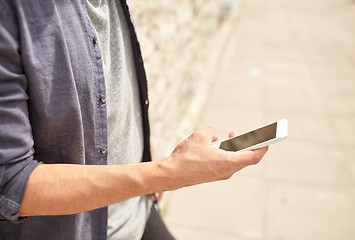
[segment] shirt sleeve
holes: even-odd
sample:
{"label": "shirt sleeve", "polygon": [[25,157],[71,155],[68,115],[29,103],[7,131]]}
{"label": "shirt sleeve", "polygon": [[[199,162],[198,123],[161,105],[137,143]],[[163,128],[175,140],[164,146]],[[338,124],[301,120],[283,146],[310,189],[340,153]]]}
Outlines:
{"label": "shirt sleeve", "polygon": [[29,177],[32,172],[39,164],[33,157],[34,152],[33,147],[34,144],[32,134],[31,125],[29,120],[28,111],[27,79],[21,64],[21,59],[20,38],[14,11],[4,3],[6,1],[0,1],[0,105],[0,220],[10,221],[15,223],[20,221],[18,210],[23,198]]}

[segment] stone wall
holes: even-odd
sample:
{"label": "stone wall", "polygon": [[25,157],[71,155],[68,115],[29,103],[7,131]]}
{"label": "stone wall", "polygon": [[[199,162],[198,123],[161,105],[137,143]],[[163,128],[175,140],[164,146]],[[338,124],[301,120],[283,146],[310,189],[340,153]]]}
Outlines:
{"label": "stone wall", "polygon": [[158,157],[165,157],[169,155],[177,143],[194,131],[197,119],[204,104],[214,77],[214,70],[217,65],[220,54],[228,36],[228,31],[225,30],[230,20],[231,11],[219,0],[154,0],[134,1],[128,1],[131,10],[142,49],[148,79],[152,141]]}

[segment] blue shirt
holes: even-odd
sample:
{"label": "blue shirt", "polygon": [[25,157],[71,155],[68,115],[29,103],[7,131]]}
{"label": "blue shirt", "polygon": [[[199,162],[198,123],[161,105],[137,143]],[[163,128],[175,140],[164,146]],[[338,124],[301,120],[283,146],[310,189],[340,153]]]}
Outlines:
{"label": "blue shirt", "polygon": [[[56,163],[81,164],[107,164],[107,115],[105,97],[105,82],[103,72],[102,58],[93,26],[87,14],[85,0],[30,0],[0,0],[0,205],[0,239],[24,239],[28,240],[61,239],[106,239],[107,227],[107,208],[73,215],[30,217],[23,219],[19,218],[18,210],[24,194],[29,176],[36,166],[42,162],[47,164]],[[144,144],[143,161],[150,161],[147,83],[139,45],[126,1],[121,1],[130,31],[140,93],[143,120]]]}

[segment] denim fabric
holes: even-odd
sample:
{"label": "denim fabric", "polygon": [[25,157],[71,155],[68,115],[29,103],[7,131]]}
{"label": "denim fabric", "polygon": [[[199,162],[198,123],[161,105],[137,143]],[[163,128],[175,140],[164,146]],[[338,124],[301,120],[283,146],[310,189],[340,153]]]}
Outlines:
{"label": "denim fabric", "polygon": [[[64,216],[51,216],[19,218],[18,209],[23,197],[30,174],[39,163],[53,164],[57,163],[80,164],[107,164],[107,134],[106,103],[100,100],[105,94],[105,83],[101,55],[96,39],[94,28],[86,12],[85,0],[0,0],[0,204],[0,239],[34,239],[38,240],[51,239],[106,239],[107,223],[107,209],[105,208],[79,214]],[[144,140],[143,161],[150,161],[147,84],[140,49],[126,3],[121,1],[130,30],[139,86],[143,118]]]}

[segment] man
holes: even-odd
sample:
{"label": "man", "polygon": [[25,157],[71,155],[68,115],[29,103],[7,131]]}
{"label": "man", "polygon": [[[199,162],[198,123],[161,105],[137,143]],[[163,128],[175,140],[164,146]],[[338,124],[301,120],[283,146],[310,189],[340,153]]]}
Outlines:
{"label": "man", "polygon": [[178,145],[172,154],[166,159],[151,162],[149,134],[147,84],[140,49],[125,1],[106,1],[90,0],[84,1],[0,0],[0,208],[0,239],[86,239],[172,239],[152,206],[149,194],[228,178],[244,167],[259,162],[268,148],[235,154],[216,149],[210,144],[217,140],[215,131],[211,128],[198,131]]}

